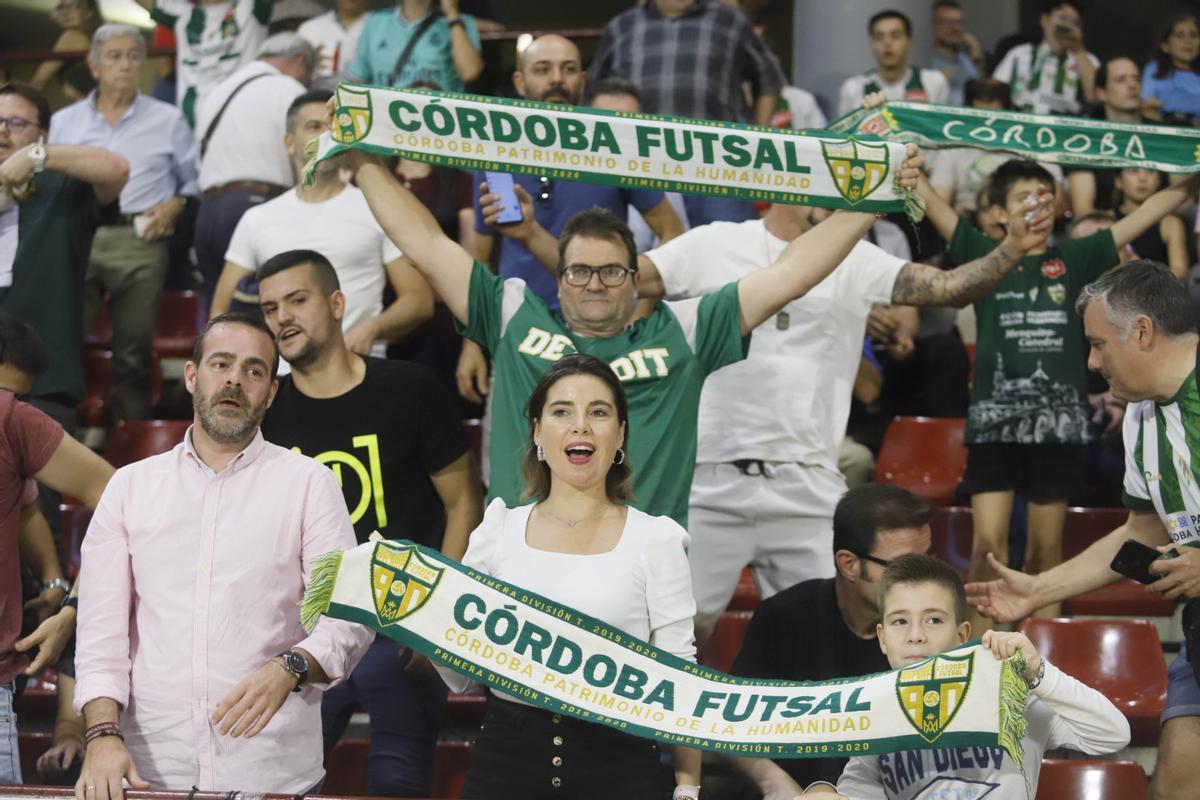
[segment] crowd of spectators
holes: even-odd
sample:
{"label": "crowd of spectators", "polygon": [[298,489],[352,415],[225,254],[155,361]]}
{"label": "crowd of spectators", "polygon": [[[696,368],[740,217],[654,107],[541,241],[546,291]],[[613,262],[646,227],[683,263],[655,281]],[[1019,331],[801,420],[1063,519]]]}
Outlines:
{"label": "crowd of spectators", "polygon": [[[930,551],[931,506],[905,490],[872,481],[887,423],[895,414],[965,419],[966,466],[958,496],[974,513],[968,589],[978,601],[956,619],[1000,650],[1033,645],[993,625],[1016,618],[996,598],[1015,591],[1039,615],[1057,615],[1068,579],[1030,590],[1018,571],[1060,576],[1064,519],[1072,501],[1127,502],[1139,537],[1159,535],[1132,453],[1144,440],[1120,429],[1129,401],[1164,398],[1113,365],[1084,309],[1112,296],[1147,297],[1107,271],[1121,263],[1156,279],[1143,353],[1186,351],[1180,303],[1197,284],[1198,178],[1138,169],[1058,166],[965,146],[910,155],[900,175],[926,202],[922,225],[860,213],[592,184],[536,175],[513,176],[521,221],[499,223],[504,200],[483,174],[351,151],[300,180],[338,82],[462,92],[490,86],[501,23],[486,2],[407,0],[374,12],[361,0],[338,0],[325,13],[287,12],[269,0],[144,0],[148,29],[104,21],[95,0],[60,0],[51,57],[0,87],[0,556],[0,713],[10,709],[22,678],[57,666],[64,703],[42,774],[78,780],[79,800],[117,800],[120,785],[304,793],[321,786],[322,764],[359,708],[370,716],[369,793],[382,796],[428,795],[447,686],[420,656],[354,624],[324,620],[307,635],[293,613],[313,557],[382,535],[411,541],[595,615],[682,658],[694,660],[749,568],[762,601],[731,670],[744,677],[825,680],[885,670],[898,657],[876,642],[881,584],[958,586],[926,563],[887,580],[889,563]],[[889,9],[863,18],[862,72],[833,87],[788,77],[751,12],[734,0],[644,0],[606,22],[593,51],[556,32],[519,40],[507,94],[546,103],[800,129],[888,100],[1090,117],[1109,122],[1200,126],[1200,27],[1194,15],[1169,19],[1151,54],[1089,52],[1087,30],[1103,24],[1073,0],[1045,0],[1033,35],[992,40],[954,0],[934,2],[925,21]],[[626,764],[621,793],[669,797],[657,747],[580,722],[563,725],[524,703],[492,698],[464,796],[540,796],[547,786],[604,784],[604,760]],[[169,415],[195,421],[175,449],[116,471],[76,438],[100,445],[115,427]],[[172,289],[193,293],[208,318],[184,367],[169,378],[154,347],[161,298]],[[837,781],[846,760],[729,759],[763,798],[790,798],[815,781]],[[1196,681],[1167,700],[1191,711],[1167,717],[1154,797],[1176,797],[1198,771],[1178,755],[1198,739]],[[76,409],[92,389],[84,353],[98,320],[111,327],[111,384],[100,429],[81,429]],[[61,571],[63,497],[94,510],[74,588]],[[675,797],[696,798],[702,774],[698,751],[674,747]],[[17,756],[0,729],[0,784],[21,782]],[[1187,419],[1161,436],[1163,447],[1191,446]],[[915,25],[933,33],[928,64],[913,51]],[[21,561],[27,594],[40,617],[21,620]],[[186,409],[162,402],[162,381],[175,383]],[[1019,340],[1007,329],[1025,318],[1041,320]],[[849,788],[863,791],[863,765],[851,763]],[[147,45],[174,47],[174,59],[150,59]]]}

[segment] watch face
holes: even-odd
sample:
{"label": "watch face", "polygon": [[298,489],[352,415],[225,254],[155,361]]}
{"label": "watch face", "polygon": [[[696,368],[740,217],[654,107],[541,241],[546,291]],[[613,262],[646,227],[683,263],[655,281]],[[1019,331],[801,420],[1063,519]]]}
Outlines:
{"label": "watch face", "polygon": [[307,660],[299,654],[294,652],[287,652],[283,654],[283,658],[288,669],[300,676],[306,675],[308,668]]}

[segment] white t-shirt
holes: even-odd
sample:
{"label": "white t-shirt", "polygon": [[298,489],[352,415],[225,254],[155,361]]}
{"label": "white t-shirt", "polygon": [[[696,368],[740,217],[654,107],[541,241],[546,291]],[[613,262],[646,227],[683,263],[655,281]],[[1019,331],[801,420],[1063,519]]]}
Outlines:
{"label": "white t-shirt", "polygon": [[1091,755],[1113,753],[1129,744],[1129,722],[1105,696],[1062,672],[1048,661],[1042,682],[1031,692],[1026,708],[1027,732],[1022,741],[1023,765],[1018,768],[1000,746],[966,747],[904,751],[879,756],[850,758],[836,786],[840,793],[855,800],[926,800],[930,798],[1033,798],[1037,793],[1038,778],[1046,749],[1067,748]]}
{"label": "white t-shirt", "polygon": [[312,77],[318,79],[344,74],[354,59],[360,35],[368,15],[363,14],[348,27],[343,26],[335,11],[330,11],[307,20],[298,27],[297,33],[316,47],[321,48],[322,59]]}
{"label": "white t-shirt", "polygon": [[[685,530],[669,517],[649,515],[629,507],[625,527],[616,547],[606,553],[591,555],[564,554],[535,549],[526,543],[526,530],[534,503],[510,509],[498,498],[488,506],[481,524],[471,533],[463,565],[568,606],[687,661],[696,661],[692,618],[696,612],[686,551],[689,538]],[[448,670],[438,670],[452,691],[465,691],[471,680]]]}
{"label": "white t-shirt", "polygon": [[[833,273],[802,298],[789,302],[781,312],[755,329],[748,358],[712,373],[704,383],[699,410],[697,463],[725,463],[741,459],[797,462],[837,470],[837,458],[845,433],[868,314],[875,303],[890,303],[895,280],[905,262],[861,240]],[[696,297],[724,286],[772,263],[788,244],[768,233],[762,219],[739,223],[717,222],[695,228],[646,254],[659,270],[669,298]]]}
{"label": "white t-shirt", "polygon": [[[382,311],[382,298],[387,278],[384,265],[401,257],[401,253],[379,226],[360,189],[347,185],[338,195],[321,202],[304,202],[295,189],[247,210],[237,224],[225,256],[226,260],[249,271],[257,270],[266,260],[284,251],[309,248],[325,255],[334,267],[346,299],[346,309],[343,325],[344,332],[362,321],[376,316]],[[372,356],[386,356],[386,343],[379,341],[372,347]]]}
{"label": "white t-shirt", "polygon": [[810,129],[821,129],[826,126],[827,120],[814,95],[806,90],[793,86],[784,86],[779,93],[787,104],[791,116],[790,128],[799,130]]}
{"label": "white t-shirt", "polygon": [[199,104],[215,87],[241,67],[256,58],[266,36],[272,10],[271,0],[239,0],[211,5],[206,5],[186,0],[155,0],[151,16],[156,21],[172,29],[176,42],[176,100],[191,122],[195,122]]}
{"label": "white t-shirt", "polygon": [[[953,188],[952,204],[956,210],[975,211],[978,194],[986,184],[989,177],[1000,165],[1014,158],[1012,154],[966,147],[939,150],[933,164],[930,176],[930,184],[935,188]],[[1058,164],[1038,162],[1061,184],[1063,180],[1063,172]]]}
{"label": "white t-shirt", "polygon": [[[1057,57],[1051,51],[1050,45],[1044,41],[1036,45],[1028,43],[1016,46],[1009,50],[994,71],[992,77],[1010,84],[1013,103],[1019,108],[1036,113],[1078,114],[1082,110],[1081,97],[1081,86],[1075,53],[1069,51]],[[1089,52],[1088,57],[1095,66],[1099,67],[1099,60]]]}
{"label": "white t-shirt", "polygon": [[890,84],[884,82],[876,71],[847,78],[840,87],[838,112],[840,116],[860,108],[869,83],[878,87],[872,91],[881,91],[888,100],[901,100],[939,104],[948,104],[950,88],[944,73],[935,69],[920,69],[913,67],[899,81]]}
{"label": "white t-shirt", "polygon": [[198,108],[196,132],[198,148],[214,117],[237,87],[252,76],[261,75],[237,92],[221,117],[209,141],[207,150],[201,161],[199,183],[201,191],[237,181],[259,181],[283,187],[294,185],[291,162],[284,146],[287,110],[293,100],[306,91],[304,85],[263,61],[254,61],[238,70],[208,93]]}

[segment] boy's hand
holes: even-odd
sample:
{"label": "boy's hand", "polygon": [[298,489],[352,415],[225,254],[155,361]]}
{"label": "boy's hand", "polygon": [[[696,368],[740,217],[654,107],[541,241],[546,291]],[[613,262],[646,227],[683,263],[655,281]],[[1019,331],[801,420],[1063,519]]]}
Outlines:
{"label": "boy's hand", "polygon": [[1008,238],[1025,253],[1037,247],[1045,244],[1046,240],[1053,228],[1054,216],[1054,193],[1043,186],[1039,186],[1037,191],[1027,197],[1024,202],[1020,214],[1012,217],[1009,223]]}
{"label": "boy's hand", "polygon": [[989,648],[995,657],[999,660],[1003,660],[1019,652],[1024,656],[1026,662],[1025,675],[1027,680],[1038,673],[1042,660],[1040,655],[1028,637],[1018,632],[1006,632],[994,630],[989,630],[983,634],[981,642],[984,647]]}
{"label": "boy's hand", "polygon": [[863,97],[862,108],[869,110],[877,108],[885,104],[887,99],[883,92],[881,91],[867,94]]}

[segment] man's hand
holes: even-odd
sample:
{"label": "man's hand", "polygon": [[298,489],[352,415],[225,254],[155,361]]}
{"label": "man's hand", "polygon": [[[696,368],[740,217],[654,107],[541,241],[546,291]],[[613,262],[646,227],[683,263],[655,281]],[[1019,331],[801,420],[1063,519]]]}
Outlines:
{"label": "man's hand", "polygon": [[786,772],[780,771],[772,772],[771,776],[759,785],[759,789],[762,793],[763,800],[791,800],[803,794],[803,790]]}
{"label": "man's hand", "polygon": [[480,183],[479,194],[479,202],[484,221],[504,236],[519,241],[526,241],[533,235],[535,227],[535,211],[532,197],[518,184],[514,184],[514,190],[519,203],[522,216],[521,221],[510,223],[498,223],[497,219],[506,207],[501,201],[500,195],[490,193],[486,181]]}
{"label": "man's hand", "polygon": [[147,209],[144,214],[149,220],[140,238],[148,242],[155,242],[169,235],[173,232],[176,220],[182,212],[186,204],[184,198],[176,196]]}
{"label": "man's hand", "polygon": [[1054,194],[1044,186],[1039,186],[1037,190],[1025,199],[1021,213],[1010,218],[1006,240],[1025,253],[1044,245],[1053,227],[1054,217]]}
{"label": "man's hand", "polygon": [[1103,438],[1108,438],[1120,435],[1127,403],[1113,396],[1111,391],[1098,394],[1089,395],[1088,400],[1093,412],[1091,419],[1093,424],[1104,424]]}
{"label": "man's hand", "polygon": [[1019,652],[1024,656],[1026,664],[1024,673],[1027,681],[1037,675],[1041,665],[1042,658],[1029,638],[1020,632],[1007,632],[995,630],[989,630],[982,635],[981,644],[991,650],[992,654],[999,660],[1003,660]]}
{"label": "man's hand", "polygon": [[1179,553],[1175,558],[1155,560],[1149,567],[1149,572],[1164,576],[1148,585],[1147,589],[1161,593],[1165,599],[1183,598],[1188,599],[1200,598],[1200,549],[1193,547],[1177,547],[1173,545],[1158,546],[1159,551],[1164,553],[1175,551]]}
{"label": "man's hand", "polygon": [[272,659],[238,684],[218,705],[211,719],[221,735],[250,738],[261,732],[281,706],[296,685],[296,680],[277,659]]}
{"label": "man's hand", "polygon": [[378,338],[376,331],[376,319],[368,319],[360,322],[344,333],[344,343],[352,352],[364,356],[369,356],[374,343]]}
{"label": "man's hand", "polygon": [[25,610],[35,612],[40,623],[54,615],[60,608],[62,602],[66,595],[66,591],[60,587],[44,587],[38,596],[26,602],[24,606]]}
{"label": "man's hand", "polygon": [[915,191],[920,177],[923,160],[920,155],[918,145],[909,142],[906,146],[906,157],[901,166],[899,177],[899,188]]}
{"label": "man's hand", "polygon": [[1065,50],[1081,54],[1086,53],[1082,27],[1072,25],[1067,25],[1060,22],[1055,25],[1056,35],[1059,43]]}
{"label": "man's hand", "polygon": [[148,789],[150,784],[141,778],[122,739],[116,736],[105,736],[94,739],[87,747],[80,778],[75,785],[76,800],[123,800],[122,778],[127,779],[133,789]]}
{"label": "man's hand", "polygon": [[885,104],[887,99],[884,93],[881,91],[866,94],[863,98],[862,105],[863,109],[871,110],[879,107]]}
{"label": "man's hand", "polygon": [[871,310],[867,319],[867,334],[872,340],[882,343],[888,343],[892,342],[900,325],[900,321],[890,307],[885,305],[875,305]]}
{"label": "man's hand", "polygon": [[66,774],[75,762],[84,758],[85,748],[83,740],[76,735],[69,735],[55,741],[51,748],[41,755],[36,763],[38,773],[44,776],[54,776]]}
{"label": "man's hand", "polygon": [[1163,102],[1161,98],[1151,96],[1142,98],[1140,112],[1141,116],[1152,121],[1158,122],[1162,122],[1162,112]]}
{"label": "man's hand", "polygon": [[11,193],[12,189],[26,185],[35,176],[35,165],[29,154],[31,144],[14,152],[0,164],[0,184]]}
{"label": "man's hand", "polygon": [[460,394],[469,401],[476,404],[482,404],[486,395],[490,393],[489,366],[481,347],[473,341],[464,338],[460,356],[456,370],[456,380]]}
{"label": "man's hand", "polygon": [[76,613],[75,608],[67,607],[45,620],[28,636],[17,641],[13,646],[17,651],[24,653],[37,646],[39,652],[23,673],[28,676],[34,676],[57,661],[75,629]]}
{"label": "man's hand", "polygon": [[1028,616],[1046,604],[1039,597],[1034,577],[1007,567],[996,560],[992,554],[987,553],[988,566],[1001,577],[992,581],[966,583],[965,588],[968,603],[981,614],[997,622],[1012,622]]}

